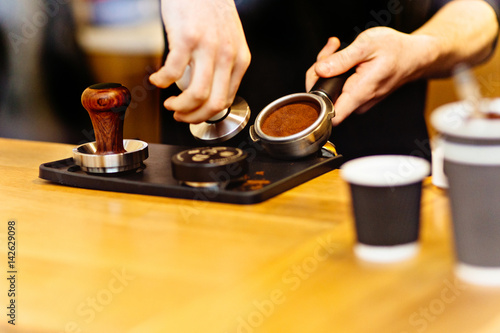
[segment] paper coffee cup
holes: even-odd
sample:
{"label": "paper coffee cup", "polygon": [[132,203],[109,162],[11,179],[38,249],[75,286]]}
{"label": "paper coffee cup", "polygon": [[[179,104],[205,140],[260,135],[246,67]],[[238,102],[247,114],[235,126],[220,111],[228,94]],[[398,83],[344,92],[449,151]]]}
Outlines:
{"label": "paper coffee cup", "polygon": [[374,262],[391,262],[404,260],[417,254],[418,248],[422,180],[430,174],[430,165],[428,161],[419,157],[396,155],[378,155],[354,159],[342,165],[341,170],[341,177],[350,184],[352,203],[352,208],[355,222],[357,241],[354,251],[359,258]]}
{"label": "paper coffee cup", "polygon": [[[437,108],[431,117],[432,124],[443,136],[444,172],[448,180],[448,192],[450,201],[455,247],[457,262],[455,271],[458,277],[470,283],[481,285],[500,285],[500,206],[499,202],[500,194],[500,119],[482,118],[473,117],[464,103],[453,103]],[[500,114],[500,99],[483,100],[483,109],[487,111]]]}

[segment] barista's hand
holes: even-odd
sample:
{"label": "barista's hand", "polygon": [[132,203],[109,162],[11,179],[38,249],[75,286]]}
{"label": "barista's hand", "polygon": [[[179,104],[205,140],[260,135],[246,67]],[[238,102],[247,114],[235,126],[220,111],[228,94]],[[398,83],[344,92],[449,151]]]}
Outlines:
{"label": "barista's hand", "polygon": [[339,39],[331,37],[326,45],[317,56],[317,61],[306,73],[306,87],[308,92],[319,77],[332,77],[343,73],[356,66],[356,72],[346,81],[341,94],[335,103],[336,116],[332,120],[333,124],[337,125],[353,112],[361,113],[365,112],[403,84],[417,77],[421,67],[429,57],[428,51],[430,42],[428,36],[422,35],[411,35],[402,33],[387,27],[375,27],[362,32],[351,45],[340,51],[336,52],[340,45]]}
{"label": "barista's hand", "polygon": [[193,123],[198,123],[206,120],[225,108],[230,106],[235,96],[241,80],[250,63],[250,54],[236,8],[233,0],[162,0],[162,14],[168,38],[169,52],[164,66],[150,76],[150,81],[155,85],[162,88],[166,88],[181,78],[187,66],[191,67],[190,85],[178,96],[169,97],[163,105],[169,110],[175,111],[174,118],[178,121]]}
{"label": "barista's hand", "polygon": [[335,126],[353,112],[365,112],[396,89],[407,82],[421,78],[441,77],[450,75],[457,64],[464,63],[473,66],[485,60],[491,55],[498,36],[499,26],[495,12],[491,4],[485,1],[450,1],[445,4],[432,18],[410,34],[405,34],[386,27],[375,27],[362,32],[351,45],[336,53],[340,42],[332,37],[318,56],[318,61],[308,70],[306,78],[306,87],[310,89],[318,77],[332,77],[345,72],[355,66],[357,72],[347,79],[342,93],[335,104],[336,116],[332,119]]}

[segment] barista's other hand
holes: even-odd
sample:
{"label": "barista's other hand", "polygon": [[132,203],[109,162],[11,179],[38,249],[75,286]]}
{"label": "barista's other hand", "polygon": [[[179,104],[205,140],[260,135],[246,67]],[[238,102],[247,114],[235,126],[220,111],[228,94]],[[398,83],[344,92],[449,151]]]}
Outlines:
{"label": "barista's other hand", "polygon": [[324,48],[319,52],[316,63],[306,72],[306,88],[308,92],[319,77],[332,77],[343,73],[356,66],[356,72],[348,78],[345,83],[341,94],[335,103],[336,115],[331,122],[336,126],[352,113],[364,113],[392,92],[405,83],[419,77],[421,68],[425,62],[424,57],[428,62],[429,37],[424,35],[412,35],[399,32],[390,28],[382,27],[375,27],[362,32],[351,44],[342,50],[336,52],[340,45],[339,40],[334,37],[330,38]]}
{"label": "barista's other hand", "polygon": [[178,96],[172,96],[163,103],[168,110],[174,111],[174,118],[178,121],[190,123],[197,123],[207,120],[225,108],[231,105],[242,78],[250,63],[250,54],[246,41],[243,29],[233,0],[162,0],[162,14],[168,38],[169,53],[164,65],[155,73],[150,76],[150,81],[155,85],[161,88],[166,88],[181,78],[187,66],[191,66],[191,76],[189,86]]}

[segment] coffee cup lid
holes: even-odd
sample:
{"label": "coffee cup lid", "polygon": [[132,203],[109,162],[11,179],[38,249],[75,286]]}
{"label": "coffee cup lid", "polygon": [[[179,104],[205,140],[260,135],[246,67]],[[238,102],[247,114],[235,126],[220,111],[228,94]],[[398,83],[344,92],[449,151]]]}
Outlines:
{"label": "coffee cup lid", "polygon": [[[437,108],[431,115],[431,122],[434,128],[439,132],[446,135],[468,139],[485,139],[489,140],[496,139],[500,139],[500,119],[497,118],[493,119],[485,117],[474,117],[470,108],[464,101],[446,104]],[[493,115],[500,117],[500,98],[494,99],[483,99],[480,104],[482,110]]]}
{"label": "coffee cup lid", "polygon": [[417,183],[430,174],[430,163],[426,160],[419,157],[403,155],[375,155],[355,159],[344,163],[341,167],[340,174],[343,179],[352,184],[380,187],[386,187],[407,185]]}

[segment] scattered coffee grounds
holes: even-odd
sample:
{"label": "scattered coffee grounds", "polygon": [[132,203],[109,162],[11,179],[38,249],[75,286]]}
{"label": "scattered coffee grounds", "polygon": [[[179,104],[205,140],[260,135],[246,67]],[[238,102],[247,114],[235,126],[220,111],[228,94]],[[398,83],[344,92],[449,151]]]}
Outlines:
{"label": "scattered coffee grounds", "polygon": [[486,118],[491,119],[500,119],[500,114],[496,112],[487,112],[486,114]]}
{"label": "scattered coffee grounds", "polygon": [[277,137],[283,137],[295,134],[307,128],[317,120],[320,112],[320,107],[316,104],[312,102],[299,102],[297,103],[291,103],[278,108],[267,117],[263,122],[261,126],[262,131],[267,135]]}
{"label": "scattered coffee grounds", "polygon": [[499,112],[489,111],[484,111],[478,110],[480,111],[471,114],[468,118],[469,120],[472,119],[489,119],[500,120],[500,114]]}
{"label": "scattered coffee grounds", "polygon": [[247,176],[244,183],[240,185],[238,189],[244,191],[251,191],[263,189],[262,188],[267,185],[270,184],[270,180],[265,179],[265,172],[263,171],[256,171],[252,177],[251,178]]}

